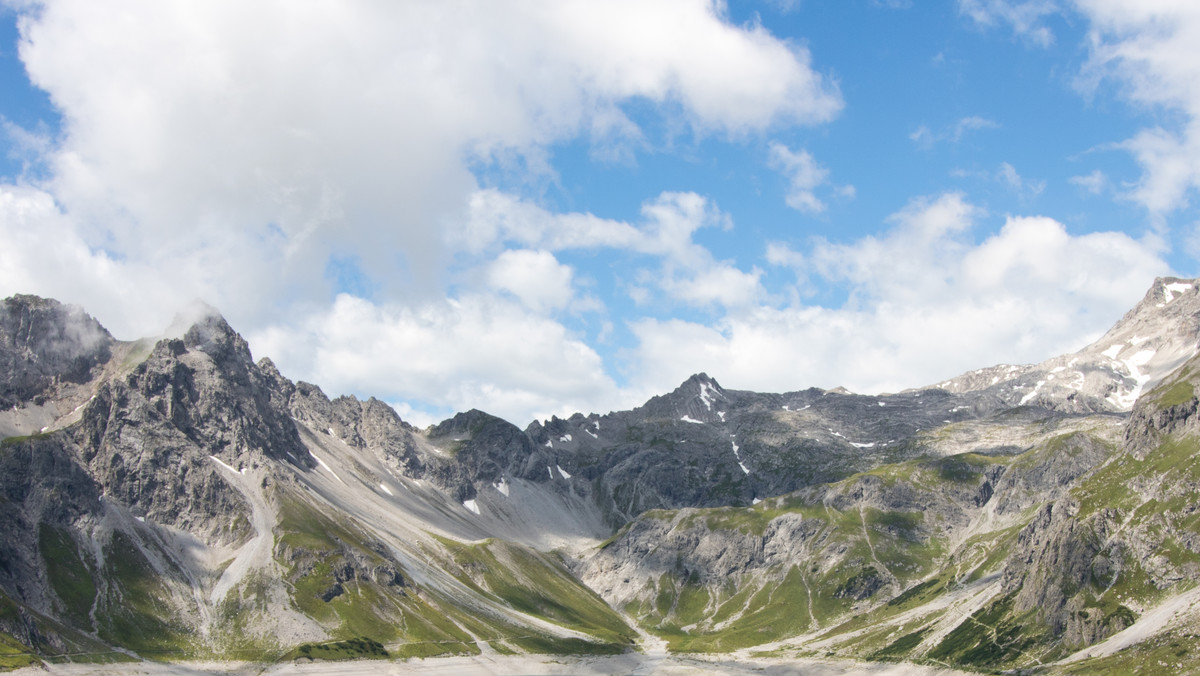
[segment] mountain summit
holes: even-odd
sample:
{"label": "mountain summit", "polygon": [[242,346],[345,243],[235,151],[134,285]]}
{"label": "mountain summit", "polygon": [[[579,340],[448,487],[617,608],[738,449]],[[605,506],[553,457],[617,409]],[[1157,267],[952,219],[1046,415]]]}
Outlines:
{"label": "mountain summit", "polygon": [[973,392],[996,398],[1006,406],[1035,404],[1070,411],[1129,411],[1142,392],[1159,382],[1200,351],[1200,281],[1174,278],[1158,278],[1141,301],[1097,341],[1077,352],[1052,358],[1035,365],[1001,365],[974,371],[932,386],[957,394]]}

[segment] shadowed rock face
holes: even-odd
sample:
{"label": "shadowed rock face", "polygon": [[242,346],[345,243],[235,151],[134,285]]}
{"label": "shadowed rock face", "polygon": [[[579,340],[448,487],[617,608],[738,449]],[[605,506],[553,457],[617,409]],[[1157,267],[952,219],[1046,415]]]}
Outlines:
{"label": "shadowed rock face", "polygon": [[97,367],[103,365],[110,357],[113,338],[96,320],[77,307],[64,305],[54,300],[25,295],[17,295],[0,302],[0,407],[6,408],[27,402],[39,403],[45,392],[58,381],[81,383],[88,381]]}

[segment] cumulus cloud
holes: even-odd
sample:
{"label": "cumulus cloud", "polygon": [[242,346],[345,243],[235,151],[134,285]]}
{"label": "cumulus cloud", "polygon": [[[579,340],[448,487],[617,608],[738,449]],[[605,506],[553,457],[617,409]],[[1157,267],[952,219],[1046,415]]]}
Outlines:
{"label": "cumulus cloud", "polygon": [[[733,26],[718,3],[702,0],[524,3],[344,2],[309,4],[300,12],[290,3],[146,3],[115,8],[78,0],[22,3],[20,56],[33,83],[46,91],[63,116],[62,134],[54,146],[40,150],[49,176],[42,185],[85,248],[173,277],[179,268],[158,265],[197,251],[242,251],[229,259],[214,255],[194,266],[210,301],[246,321],[330,296],[321,273],[331,255],[353,261],[385,296],[401,292],[439,296],[439,278],[455,250],[438,231],[459,215],[478,188],[471,166],[517,155],[536,168],[549,144],[582,136],[611,151],[642,133],[621,108],[635,100],[697,134],[734,138],[783,126],[829,121],[843,106],[837,86],[815,70],[805,47],[777,39],[760,26]],[[272,267],[284,290],[237,285],[243,257]],[[53,285],[49,280],[34,280],[33,292]]]}
{"label": "cumulus cloud", "polygon": [[[33,187],[0,185],[0,280],[2,295],[28,291],[81,305],[94,314],[118,337],[128,339],[159,333],[185,304],[196,298],[218,298],[225,292],[239,288],[277,298],[286,298],[288,291],[273,271],[283,265],[279,255],[264,255],[254,245],[253,238],[233,231],[196,249],[161,248],[153,261],[127,256],[87,242],[77,221],[60,207],[51,194]],[[224,277],[217,281],[212,272],[221,271]]]}
{"label": "cumulus cloud", "polygon": [[566,414],[613,402],[617,396],[615,383],[605,374],[600,355],[557,323],[516,303],[492,296],[475,294],[414,305],[377,303],[341,294],[330,307],[311,313],[298,325],[270,326],[247,335],[257,353],[271,354],[284,372],[318,383],[333,392],[365,391],[386,401],[423,401],[428,410],[408,408],[409,417],[437,416],[478,407],[522,425],[532,418]]}
{"label": "cumulus cloud", "polygon": [[849,297],[844,306],[829,308],[803,305],[759,306],[708,325],[682,320],[645,319],[632,324],[640,344],[630,369],[662,387],[704,369],[728,386],[769,391],[786,391],[814,385],[828,387],[842,385],[859,392],[891,391],[928,384],[986,364],[1032,362],[1079,348],[1102,333],[1143,294],[1153,276],[1170,273],[1154,241],[1139,241],[1121,233],[1070,234],[1059,222],[1043,217],[1009,217],[1000,232],[976,242],[971,233],[982,212],[957,193],[915,200],[890,219],[890,231],[843,244],[818,240],[805,256],[778,244],[769,256],[780,265],[796,265],[802,274],[816,275],[843,288]]}
{"label": "cumulus cloud", "polygon": [[510,293],[528,307],[536,311],[544,311],[562,309],[569,303],[574,294],[572,286],[573,271],[570,266],[559,263],[552,253],[547,251],[509,250],[502,253],[487,269],[487,281],[492,288]]}
{"label": "cumulus cloud", "polygon": [[710,250],[694,241],[695,232],[702,228],[731,228],[730,219],[709,200],[695,193],[666,192],[642,205],[640,222],[632,223],[600,218],[592,214],[550,212],[537,205],[494,190],[482,190],[471,197],[469,216],[462,221],[462,228],[449,230],[447,237],[469,243],[473,249],[482,250],[511,245],[538,247],[550,251],[577,250],[611,250],[650,258],[653,269],[643,266],[645,283],[640,283],[629,289],[636,302],[643,303],[649,300],[647,286],[655,286],[670,298],[689,305],[735,307],[758,300],[763,294],[760,283],[761,270],[742,271],[730,262],[717,260]]}

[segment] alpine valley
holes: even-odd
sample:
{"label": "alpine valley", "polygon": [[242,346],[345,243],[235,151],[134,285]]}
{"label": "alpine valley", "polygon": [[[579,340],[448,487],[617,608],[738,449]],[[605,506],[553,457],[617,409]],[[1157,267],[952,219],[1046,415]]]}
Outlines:
{"label": "alpine valley", "polygon": [[729,390],[704,373],[632,410],[534,422],[524,429],[475,409],[421,431],[378,400],[328,396],[312,384],[288,380],[268,359],[253,360],[248,345],[215,311],[200,311],[159,338],[120,342],[80,308],[32,296],[12,296],[0,304],[0,661],[8,669],[39,663],[212,660],[263,663],[352,658],[402,659],[445,655],[634,653],[654,644],[680,654],[892,662],[987,672],[1200,674],[1200,280],[1158,279],[1138,305],[1089,348],[1033,365],[987,367],[929,387],[876,396],[813,389],[779,394]]}

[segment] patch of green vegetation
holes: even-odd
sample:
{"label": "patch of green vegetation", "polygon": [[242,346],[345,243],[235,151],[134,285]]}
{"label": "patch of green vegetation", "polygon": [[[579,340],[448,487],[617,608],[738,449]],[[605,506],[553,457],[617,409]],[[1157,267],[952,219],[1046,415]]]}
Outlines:
{"label": "patch of green vegetation", "polygon": [[531,636],[510,639],[510,642],[526,652],[540,654],[573,655],[606,655],[621,654],[630,650],[630,645],[608,642],[593,642],[575,638],[559,638],[547,636]]}
{"label": "patch of green vegetation", "polygon": [[30,648],[19,641],[8,633],[0,632],[0,671],[5,671],[17,669],[41,663]]}
{"label": "patch of green vegetation", "polygon": [[1011,552],[1010,548],[1015,541],[1024,525],[1018,525],[1009,528],[975,536],[969,539],[959,551],[971,552],[977,548],[982,549],[985,553],[981,560],[961,582],[968,583],[974,582],[993,572],[998,571]]}
{"label": "patch of green vegetation", "polygon": [[980,468],[989,464],[986,459],[975,454],[961,454],[938,459],[934,463],[939,479],[957,483],[969,483],[978,481],[981,475]]}
{"label": "patch of green vegetation", "polygon": [[[886,603],[879,605],[864,613],[857,613],[823,633],[821,638],[826,639],[853,632],[853,645],[851,653],[866,657],[870,655],[870,650],[863,650],[867,643],[858,639],[862,631],[874,626],[883,626],[881,640],[894,631],[894,625],[886,621],[891,618],[926,604],[947,591],[952,583],[952,575],[946,571],[939,576],[915,585]],[[935,609],[914,622],[919,625],[928,623],[945,611]]]}
{"label": "patch of green vegetation", "polygon": [[755,505],[744,507],[723,507],[692,509],[680,522],[681,527],[690,528],[700,524],[709,530],[737,531],[756,536],[761,536],[772,521],[785,514],[795,514],[807,518],[828,519],[824,506],[806,503],[801,496],[795,494],[769,500],[765,500]]}
{"label": "patch of green vegetation", "polygon": [[628,532],[633,522],[631,521],[625,524],[619,529],[597,546],[597,550],[601,550],[605,549],[612,544],[618,539]]}
{"label": "patch of green vegetation", "polygon": [[422,658],[456,655],[476,655],[480,653],[479,648],[473,643],[449,640],[410,642],[393,645],[390,653],[392,657],[399,659]]}
{"label": "patch of green vegetation", "polygon": [[33,434],[31,435],[6,437],[0,441],[0,447],[5,448],[28,442],[44,440],[57,433],[52,431],[50,432]]}
{"label": "patch of green vegetation", "polygon": [[814,613],[843,613],[848,603],[828,597],[823,599],[810,598],[810,588],[802,570],[794,565],[778,583],[768,582],[758,589],[744,581],[743,588],[720,607],[717,617],[728,616],[737,611],[731,607],[739,607],[743,614],[721,630],[684,632],[680,627],[688,625],[674,620],[649,629],[668,641],[669,649],[678,652],[725,652],[753,646],[802,633],[810,628],[812,620],[809,614],[810,602]]}
{"label": "patch of green vegetation", "polygon": [[939,578],[934,578],[913,586],[909,588],[899,595],[888,601],[886,605],[890,607],[897,607],[902,606],[909,602],[919,598],[922,599],[939,587],[939,585],[944,586],[944,581]]}
{"label": "patch of green vegetation", "polygon": [[362,577],[359,573],[364,561],[370,566],[395,565],[362,543],[371,541],[368,536],[351,525],[333,519],[294,496],[284,496],[281,500],[280,519],[276,545],[277,551],[291,549],[288,577],[292,582],[291,597],[297,609],[328,627],[334,637],[345,640],[367,639],[384,644],[403,639],[422,641],[449,641],[456,644],[470,638],[421,600],[406,593],[402,587],[383,585]]}
{"label": "patch of green vegetation", "polygon": [[1185,381],[1180,381],[1175,383],[1159,395],[1158,405],[1163,408],[1168,408],[1180,405],[1189,401],[1195,397],[1195,391],[1192,383]]}
{"label": "patch of green vegetation", "polygon": [[150,338],[140,338],[129,344],[126,353],[119,366],[119,370],[123,372],[128,372],[146,360],[152,352],[157,340]]}
{"label": "patch of green vegetation", "polygon": [[333,586],[336,581],[328,557],[317,561],[314,567],[305,575],[296,580],[292,588],[292,600],[299,610],[308,616],[321,622],[331,622],[337,615],[327,602],[322,599],[322,595]]}
{"label": "patch of green vegetation", "polygon": [[888,534],[908,540],[913,541],[918,539],[916,534],[924,519],[924,513],[920,512],[894,511],[883,511],[872,509],[864,510],[868,526],[877,531],[883,531]]}
{"label": "patch of green vegetation", "polygon": [[905,634],[870,656],[870,659],[875,660],[902,657],[909,653],[918,646],[931,627],[926,626],[915,631]]}
{"label": "patch of green vegetation", "polygon": [[1058,435],[1050,438],[1012,459],[1011,466],[1016,468],[1029,469],[1051,462],[1060,462],[1064,458],[1075,457],[1090,447],[1099,445],[1107,449],[1111,452],[1115,452],[1116,448],[1112,442],[1102,438],[1096,430],[1090,431],[1076,431]]}
{"label": "patch of green vegetation", "polygon": [[344,583],[348,591],[333,600],[329,603],[341,623],[334,634],[340,636],[352,635],[361,636],[369,636],[380,641],[390,641],[398,637],[398,626],[395,620],[394,605],[380,591],[378,585],[356,582]]}
{"label": "patch of green vegetation", "polygon": [[[1166,486],[1175,485],[1194,484],[1200,480],[1200,438],[1193,436],[1174,436],[1168,438],[1140,459],[1128,454],[1116,458],[1098,470],[1074,490],[1073,494],[1080,503],[1080,518],[1101,510],[1114,508],[1126,513],[1139,507],[1144,501],[1136,487],[1139,483],[1155,483],[1156,478],[1161,478],[1167,482]],[[1161,493],[1169,495],[1168,491],[1160,489]]]}
{"label": "patch of green vegetation", "polygon": [[877,588],[882,582],[879,572],[872,566],[862,566],[840,584],[834,594],[837,598],[848,597],[858,598],[858,594],[866,589]]}
{"label": "patch of green vegetation", "polygon": [[507,627],[494,627],[456,608],[449,600],[440,598],[437,593],[429,591],[420,595],[412,594],[395,599],[402,610],[395,625],[400,637],[397,641],[388,644],[393,657],[426,657],[440,655],[462,654],[473,655],[481,652],[471,636],[465,631],[464,627],[485,640],[493,640],[503,635],[514,635],[516,631]]}
{"label": "patch of green vegetation", "polygon": [[672,613],[677,622],[685,626],[704,620],[706,616],[705,611],[709,605],[710,595],[707,587],[699,582],[698,577],[694,574],[684,582],[676,599],[675,606]]}
{"label": "patch of green vegetation", "polygon": [[130,537],[116,530],[104,549],[104,565],[103,574],[109,583],[109,591],[97,609],[98,634],[102,639],[144,655],[182,658],[195,654],[190,633],[174,616],[173,609],[164,601],[172,596],[160,577]]}
{"label": "patch of green vegetation", "polygon": [[97,591],[92,575],[95,564],[90,555],[81,556],[80,551],[69,531],[51,526],[43,522],[39,527],[39,549],[45,564],[51,588],[62,603],[64,617],[77,626],[89,630],[94,628],[90,616],[91,611],[95,603]]}
{"label": "patch of green vegetation", "polygon": [[342,548],[348,543],[361,543],[368,539],[365,534],[333,519],[302,501],[290,496],[280,498],[279,520],[277,530],[276,544],[280,545],[317,551],[334,551]]}
{"label": "patch of green vegetation", "polygon": [[9,634],[0,632],[0,642],[7,647],[0,647],[1,663],[15,663],[24,661],[28,657],[33,657],[34,662],[43,661],[56,663],[67,661],[89,663],[108,663],[137,661],[123,652],[114,651],[110,646],[71,626],[22,606],[0,591],[0,623],[11,627],[32,624],[33,631],[28,634],[33,644],[27,645]]}
{"label": "patch of green vegetation", "polygon": [[352,639],[323,643],[305,643],[288,652],[283,659],[288,660],[303,659],[333,661],[357,659],[387,659],[389,654],[382,644],[372,639],[364,637],[357,637]]}
{"label": "patch of green vegetation", "polygon": [[1026,651],[1046,639],[1045,630],[1032,624],[1032,611],[1021,617],[1013,617],[1012,610],[1014,596],[1009,594],[994,601],[970,616],[949,633],[927,656],[932,659],[972,667],[994,668],[1014,663],[1025,655]]}
{"label": "patch of green vegetation", "polygon": [[586,633],[603,641],[628,646],[634,642],[637,633],[594,592],[586,587],[565,569],[560,562],[546,555],[515,544],[495,540],[469,545],[443,539],[456,565],[463,571],[459,577],[473,586],[484,590],[519,612]]}
{"label": "patch of green vegetation", "polygon": [[1128,647],[1109,656],[1084,660],[1066,666],[1053,673],[1075,676],[1124,676],[1128,674],[1136,674],[1148,676],[1173,676],[1200,672],[1200,635],[1189,631],[1173,631],[1158,635]]}
{"label": "patch of green vegetation", "polygon": [[275,661],[283,651],[277,638],[254,628],[255,620],[270,612],[270,585],[266,571],[261,569],[249,573],[238,588],[225,596],[215,609],[220,620],[214,627],[215,635],[216,655],[228,659],[265,662]]}

